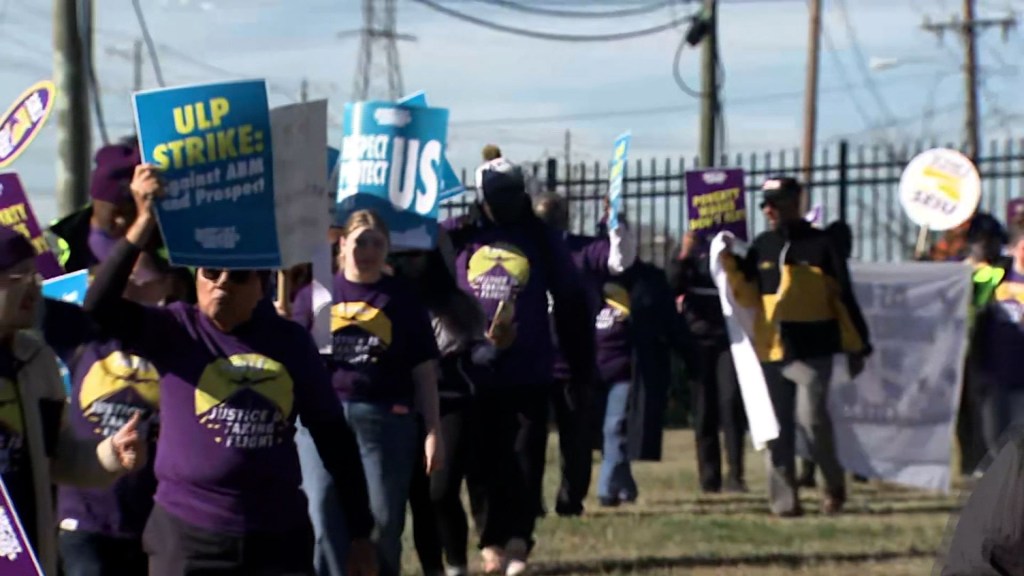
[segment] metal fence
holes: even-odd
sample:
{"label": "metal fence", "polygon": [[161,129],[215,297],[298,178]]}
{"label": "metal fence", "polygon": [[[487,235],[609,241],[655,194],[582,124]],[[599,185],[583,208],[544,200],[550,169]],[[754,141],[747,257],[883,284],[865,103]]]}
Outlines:
{"label": "metal fence", "polygon": [[[898,197],[898,181],[903,168],[917,153],[938,146],[933,142],[899,146],[851,146],[844,141],[818,150],[812,171],[810,206],[821,206],[825,223],[844,219],[855,233],[854,258],[865,261],[892,262],[911,259],[918,235],[917,227],[903,214]],[[623,196],[626,213],[638,241],[642,258],[663,267],[686,229],[685,172],[698,166],[697,162],[679,158],[659,160],[633,160],[626,170]],[[569,199],[573,232],[593,233],[602,213],[608,186],[608,165],[603,163],[562,165],[554,158],[544,163],[528,165],[531,191],[546,190],[558,192]],[[1008,140],[990,143],[979,152],[977,164],[982,177],[983,194],[980,208],[1005,221],[1007,201],[1023,195],[1021,180],[1024,175],[1024,141]],[[798,149],[721,157],[718,166],[744,168],[749,231],[752,237],[765,229],[765,221],[758,209],[758,189],[767,177],[780,174],[799,176],[800,154]],[[476,198],[475,190],[444,204],[441,209],[442,217],[458,215],[464,212]],[[461,178],[470,185],[465,169]],[[943,148],[964,148],[946,143]]]}

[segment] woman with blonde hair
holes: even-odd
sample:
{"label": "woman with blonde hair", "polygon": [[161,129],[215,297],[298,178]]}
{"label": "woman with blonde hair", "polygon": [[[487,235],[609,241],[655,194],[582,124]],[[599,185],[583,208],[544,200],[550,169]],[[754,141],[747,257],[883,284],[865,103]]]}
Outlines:
{"label": "woman with blonde hair", "polygon": [[[339,242],[339,270],[334,279],[331,321],[332,353],[328,361],[336,394],[343,403],[349,423],[356,434],[369,488],[372,511],[378,532],[377,544],[380,575],[399,575],[406,504],[420,437],[415,410],[421,414],[427,430],[422,450],[427,474],[440,467],[439,419],[436,360],[440,357],[427,309],[406,283],[386,273],[386,260],[389,249],[389,232],[383,220],[373,211],[361,210],[348,215]],[[310,450],[302,449],[304,481],[318,544],[316,561],[318,574],[332,574],[327,555],[345,554],[332,544],[347,540],[338,537],[340,514],[336,504],[320,497],[330,494],[328,477],[320,474]]]}

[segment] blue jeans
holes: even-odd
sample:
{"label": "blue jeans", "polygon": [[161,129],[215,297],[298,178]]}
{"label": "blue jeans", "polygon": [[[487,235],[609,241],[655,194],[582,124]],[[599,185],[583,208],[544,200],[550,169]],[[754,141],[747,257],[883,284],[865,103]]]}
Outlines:
{"label": "blue jeans", "polygon": [[365,403],[351,402],[344,405],[346,416],[358,442],[367,480],[371,509],[376,524],[379,562],[379,575],[384,576],[396,576],[401,573],[400,566],[402,547],[401,538],[404,526],[413,468],[417,460],[415,451],[420,449],[417,416],[412,412],[397,414],[390,407]]}
{"label": "blue jeans", "polygon": [[603,458],[598,481],[598,497],[602,499],[616,500],[634,500],[639,493],[632,474],[628,453],[627,422],[627,413],[630,382],[620,382],[612,385],[608,391],[603,428]]}
{"label": "blue jeans", "polygon": [[345,574],[350,541],[342,507],[337,495],[333,479],[324,467],[310,433],[300,422],[295,423],[297,429],[295,438],[303,480],[301,489],[305,492],[308,502],[309,515],[314,533],[314,555],[313,564],[317,576],[337,576]]}

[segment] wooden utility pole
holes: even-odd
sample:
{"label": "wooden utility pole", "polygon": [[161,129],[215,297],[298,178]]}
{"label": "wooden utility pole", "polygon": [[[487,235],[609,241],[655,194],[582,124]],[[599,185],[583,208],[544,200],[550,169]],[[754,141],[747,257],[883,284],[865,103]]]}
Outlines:
{"label": "wooden utility pole", "polygon": [[564,151],[563,149],[564,158],[568,179],[572,179],[571,145],[571,130],[566,129],[564,137]]}
{"label": "wooden utility pole", "polygon": [[303,79],[300,86],[300,102],[307,102],[308,100],[309,88],[309,84],[308,79],[304,78]]}
{"label": "wooden utility pole", "polygon": [[940,41],[947,31],[958,35],[964,46],[965,59],[964,66],[965,92],[965,136],[968,156],[978,165],[977,159],[980,153],[980,142],[978,60],[976,40],[979,34],[988,28],[1001,28],[1005,42],[1010,30],[1017,25],[1015,13],[1003,18],[976,18],[976,0],[963,0],[963,18],[955,16],[946,22],[932,23],[926,18],[922,28],[938,35]]}
{"label": "wooden utility pole", "polygon": [[810,209],[814,172],[814,154],[816,146],[817,107],[818,101],[818,81],[820,61],[820,46],[822,19],[821,10],[821,0],[810,0],[809,7],[808,52],[806,69],[802,158],[802,166],[804,189],[804,193],[801,199],[801,209],[804,214]]}
{"label": "wooden utility pole", "polygon": [[716,125],[718,116],[717,39],[718,32],[717,9],[717,0],[704,0],[704,11],[709,20],[709,29],[702,41],[701,114],[700,121],[700,137],[699,160],[702,167],[713,167],[716,163]]}
{"label": "wooden utility pole", "polygon": [[63,217],[83,207],[88,201],[88,185],[90,169],[90,123],[88,77],[86,72],[85,47],[81,32],[79,16],[87,18],[91,14],[80,14],[76,0],[54,0],[53,9],[54,82],[56,87],[55,112],[58,131],[57,179],[56,188],[59,216]]}
{"label": "wooden utility pole", "polygon": [[143,86],[143,41],[140,39],[136,39],[133,44],[132,58],[133,64],[133,90],[137,92],[142,90]]}

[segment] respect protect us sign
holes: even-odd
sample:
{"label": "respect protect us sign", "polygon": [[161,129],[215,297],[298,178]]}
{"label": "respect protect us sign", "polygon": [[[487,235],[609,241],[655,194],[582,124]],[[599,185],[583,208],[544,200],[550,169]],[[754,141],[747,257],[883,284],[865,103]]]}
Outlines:
{"label": "respect protect us sign", "polygon": [[445,156],[448,116],[448,109],[404,105],[388,102],[359,102],[345,104],[344,130],[337,196],[336,220],[340,225],[353,211],[364,209],[374,210],[386,221],[391,233],[391,247],[401,249],[431,249],[436,245],[438,205],[443,184],[442,161]]}

